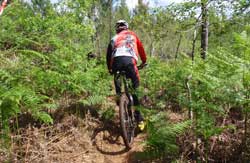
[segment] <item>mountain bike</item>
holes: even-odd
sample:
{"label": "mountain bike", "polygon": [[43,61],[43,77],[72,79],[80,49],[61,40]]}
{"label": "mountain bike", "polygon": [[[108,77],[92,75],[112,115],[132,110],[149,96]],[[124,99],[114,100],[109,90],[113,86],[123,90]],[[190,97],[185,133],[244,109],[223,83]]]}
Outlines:
{"label": "mountain bike", "polygon": [[[131,81],[126,76],[126,72],[124,71],[119,71],[117,72],[116,72],[118,77],[119,77],[123,84],[124,90],[124,91],[121,95],[119,101],[119,110],[120,124],[122,131],[122,136],[126,147],[129,149],[131,148],[134,140],[135,131],[137,124],[137,123],[134,116],[134,107],[133,109],[134,103],[133,98],[131,92],[132,94],[132,90],[133,90]],[[138,65],[138,70],[139,70],[146,66],[146,63],[145,65],[139,66]]]}

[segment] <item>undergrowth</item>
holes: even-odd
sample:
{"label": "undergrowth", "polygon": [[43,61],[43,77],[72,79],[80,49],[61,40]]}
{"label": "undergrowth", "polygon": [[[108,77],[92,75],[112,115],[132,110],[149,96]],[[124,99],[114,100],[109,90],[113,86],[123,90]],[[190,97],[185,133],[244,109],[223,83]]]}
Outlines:
{"label": "undergrowth", "polygon": [[59,108],[61,104],[60,101],[65,101],[67,97],[74,99],[87,106],[105,103],[105,98],[110,92],[110,82],[103,61],[100,59],[87,60],[87,54],[94,48],[90,38],[93,34],[93,30],[91,26],[91,20],[80,21],[75,17],[73,12],[69,11],[63,14],[51,8],[47,8],[48,11],[46,17],[38,12],[34,12],[31,4],[19,1],[15,1],[10,8],[6,9],[5,13],[1,18],[0,24],[1,28],[0,37],[0,104],[0,112],[2,137],[8,137],[10,120],[23,113],[27,113],[32,114],[34,118],[44,123],[51,124],[53,120],[47,111],[51,111]]}
{"label": "undergrowth", "polygon": [[[245,112],[245,117],[249,111],[249,67],[250,63],[249,56],[249,37],[245,31],[240,34],[234,34],[234,44],[229,48],[219,47],[211,51],[205,61],[196,57],[193,63],[185,54],[178,61],[159,61],[158,58],[151,58],[149,66],[142,74],[142,81],[143,85],[140,90],[141,95],[150,99],[152,104],[147,107],[155,112],[151,114],[151,117],[156,117],[155,123],[149,125],[147,145],[151,151],[164,155],[167,153],[174,156],[177,151],[174,139],[183,132],[190,126],[195,134],[197,140],[201,140],[204,144],[203,154],[195,159],[208,160],[209,150],[209,139],[213,136],[220,135],[223,131],[236,128],[231,125],[226,126],[218,123],[217,119],[226,118],[231,108],[236,107]],[[158,114],[170,109],[176,112],[184,113],[191,112],[192,116],[186,117],[186,121],[175,124],[170,124],[166,120],[162,123]],[[244,143],[244,139],[241,141]]]}

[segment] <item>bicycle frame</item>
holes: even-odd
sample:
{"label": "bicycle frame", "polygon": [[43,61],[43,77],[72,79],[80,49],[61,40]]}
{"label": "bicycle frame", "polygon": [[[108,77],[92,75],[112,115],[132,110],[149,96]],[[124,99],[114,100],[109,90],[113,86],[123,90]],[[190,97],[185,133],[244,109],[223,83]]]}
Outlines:
{"label": "bicycle frame", "polygon": [[129,100],[130,104],[130,106],[133,106],[134,105],[132,96],[130,92],[132,90],[132,86],[130,85],[130,81],[128,80],[131,80],[126,77],[126,72],[124,71],[118,71],[117,74],[118,74],[117,78],[120,78],[122,82],[120,83],[123,84],[124,90],[124,94],[125,92]]}
{"label": "bicycle frame", "polygon": [[116,80],[120,80],[121,88],[123,87],[124,89],[120,97],[119,109],[120,121],[120,125],[122,130],[122,134],[124,142],[127,148],[130,149],[132,146],[134,140],[134,136],[136,125],[133,108],[134,104],[132,94],[131,96],[132,92],[133,89],[132,84],[129,78],[127,78],[126,73],[125,71],[117,71],[116,74]]}
{"label": "bicycle frame", "polygon": [[132,145],[134,138],[135,122],[133,111],[133,100],[132,96],[130,92],[130,83],[131,83],[127,77],[126,76],[126,72],[124,71],[120,72],[117,72],[117,77],[119,81],[120,79],[122,83],[120,84],[123,84],[124,90],[120,97],[119,109],[120,121],[120,125],[122,130],[122,134],[124,142],[127,148],[129,149],[133,146]]}

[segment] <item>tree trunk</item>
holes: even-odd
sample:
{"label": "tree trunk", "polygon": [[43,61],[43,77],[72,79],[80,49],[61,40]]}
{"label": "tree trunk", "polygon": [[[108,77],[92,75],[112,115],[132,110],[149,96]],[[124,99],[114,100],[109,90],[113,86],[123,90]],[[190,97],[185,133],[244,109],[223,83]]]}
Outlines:
{"label": "tree trunk", "polygon": [[109,40],[111,40],[112,36],[112,8],[113,0],[109,0],[109,10],[110,8],[109,15]]}
{"label": "tree trunk", "polygon": [[207,0],[202,0],[201,3],[202,17],[201,34],[201,56],[204,60],[206,58],[208,46],[208,13],[207,4]]}
{"label": "tree trunk", "polygon": [[193,36],[192,49],[191,53],[192,61],[193,63],[194,61],[194,57],[195,47],[197,35],[196,36],[197,32],[195,27],[194,35]]}
{"label": "tree trunk", "polygon": [[155,52],[153,41],[151,41],[150,46],[150,55],[151,57],[154,56],[154,50]]}
{"label": "tree trunk", "polygon": [[179,48],[181,43],[182,37],[182,33],[180,33],[179,41],[178,42],[175,56],[175,59],[177,59],[179,51]]}

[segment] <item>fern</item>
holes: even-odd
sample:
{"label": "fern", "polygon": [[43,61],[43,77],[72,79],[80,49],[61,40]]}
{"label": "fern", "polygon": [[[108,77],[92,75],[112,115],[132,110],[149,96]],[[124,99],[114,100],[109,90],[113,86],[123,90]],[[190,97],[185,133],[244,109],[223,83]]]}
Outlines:
{"label": "fern", "polygon": [[188,127],[189,127],[191,123],[190,121],[186,121],[175,124],[172,124],[164,120],[164,114],[162,114],[158,113],[157,115],[153,115],[150,119],[148,123],[148,137],[146,141],[146,147],[148,152],[154,155],[154,157],[164,157],[168,156],[169,157],[173,156],[177,153],[178,149],[178,145],[176,143],[176,137],[185,132]]}
{"label": "fern", "polygon": [[84,105],[91,106],[95,105],[102,104],[105,98],[104,96],[96,95],[92,96],[87,97],[87,99],[80,100],[79,102],[80,102]]}
{"label": "fern", "polygon": [[[43,60],[44,63],[46,60],[50,60],[49,59],[47,56],[40,53],[36,51],[32,50],[19,50],[16,52],[23,53],[25,55],[31,55],[38,58]],[[25,56],[25,57],[30,59],[32,57],[29,57]]]}

